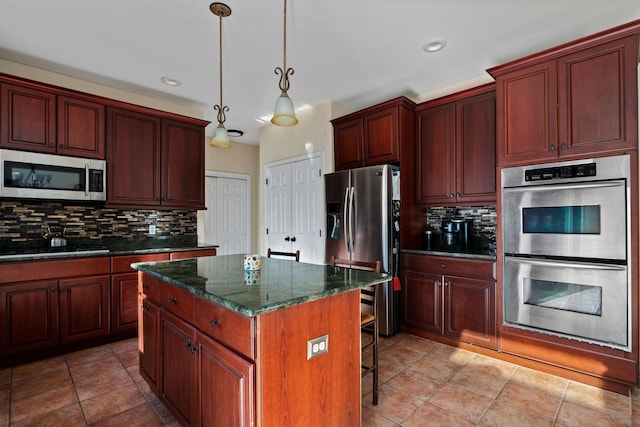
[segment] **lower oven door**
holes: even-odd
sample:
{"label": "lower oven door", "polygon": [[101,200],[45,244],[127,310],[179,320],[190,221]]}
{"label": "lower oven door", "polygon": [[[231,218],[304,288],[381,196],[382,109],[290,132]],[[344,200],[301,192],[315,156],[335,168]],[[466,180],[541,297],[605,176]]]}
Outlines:
{"label": "lower oven door", "polygon": [[570,338],[629,351],[631,344],[629,338],[630,319],[628,277],[628,266],[597,263],[589,263],[504,256],[503,299],[504,325]]}

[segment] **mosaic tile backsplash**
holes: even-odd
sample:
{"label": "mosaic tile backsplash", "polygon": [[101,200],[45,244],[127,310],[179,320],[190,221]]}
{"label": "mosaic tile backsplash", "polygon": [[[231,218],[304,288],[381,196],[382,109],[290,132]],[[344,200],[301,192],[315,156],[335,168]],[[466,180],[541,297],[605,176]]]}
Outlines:
{"label": "mosaic tile backsplash", "polygon": [[66,236],[70,238],[100,239],[114,237],[136,238],[148,235],[149,225],[156,224],[156,237],[197,235],[197,211],[183,210],[172,210],[108,209],[98,205],[93,206],[60,202],[11,200],[0,200],[0,239],[25,240],[41,239],[49,226],[54,233],[61,233],[66,226]]}
{"label": "mosaic tile backsplash", "polygon": [[476,246],[488,249],[490,251],[495,252],[496,248],[497,214],[495,205],[491,206],[473,207],[466,206],[462,207],[431,207],[426,209],[426,226],[440,234],[442,221],[454,217],[462,217],[473,220],[473,232]]}

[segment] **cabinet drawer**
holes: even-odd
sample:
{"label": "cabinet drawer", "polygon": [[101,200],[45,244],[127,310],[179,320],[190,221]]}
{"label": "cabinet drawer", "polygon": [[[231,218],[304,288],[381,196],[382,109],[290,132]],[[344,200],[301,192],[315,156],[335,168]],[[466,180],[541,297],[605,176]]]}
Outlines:
{"label": "cabinet drawer", "polygon": [[76,277],[109,274],[109,257],[88,257],[86,258],[77,258],[55,259],[24,261],[0,263],[0,283],[12,283],[25,281],[55,279],[70,277]]}
{"label": "cabinet drawer", "polygon": [[195,297],[195,324],[197,328],[209,336],[223,343],[224,345],[237,351],[251,359],[255,359],[254,318],[247,317],[227,309],[222,306],[199,297]]}
{"label": "cabinet drawer", "polygon": [[210,249],[202,249],[182,251],[172,252],[170,254],[170,260],[177,260],[181,259],[201,257],[212,256],[216,256],[216,248]]}
{"label": "cabinet drawer", "polygon": [[153,276],[139,272],[138,273],[138,293],[143,295],[152,301],[156,303],[160,303],[160,280]]}
{"label": "cabinet drawer", "polygon": [[152,254],[144,254],[130,255],[116,256],[111,258],[111,273],[118,273],[133,272],[136,271],[129,266],[133,263],[135,263],[168,260],[169,258],[169,253],[154,253]]}
{"label": "cabinet drawer", "polygon": [[442,274],[472,278],[491,280],[495,280],[496,273],[495,268],[496,262],[491,260],[484,260],[468,258],[462,258],[412,254],[404,254],[402,268],[409,270],[437,274]]}
{"label": "cabinet drawer", "polygon": [[188,291],[167,283],[165,282],[160,282],[160,303],[169,311],[177,315],[188,322],[193,324],[194,298],[193,294]]}

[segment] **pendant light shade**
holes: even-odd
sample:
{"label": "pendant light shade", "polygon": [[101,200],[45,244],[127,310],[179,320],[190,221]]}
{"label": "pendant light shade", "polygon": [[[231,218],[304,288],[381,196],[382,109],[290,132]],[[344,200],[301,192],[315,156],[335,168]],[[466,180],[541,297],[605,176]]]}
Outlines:
{"label": "pendant light shade", "polygon": [[220,3],[210,3],[210,9],[213,14],[219,17],[219,50],[220,54],[219,67],[220,84],[219,88],[220,92],[220,101],[219,105],[215,105],[214,109],[218,111],[217,115],[218,125],[216,129],[212,140],[210,144],[211,147],[220,148],[230,148],[231,146],[228,133],[224,125],[226,118],[226,113],[229,109],[229,107],[223,105],[222,90],[222,18],[231,15],[231,9],[226,4]]}
{"label": "pendant light shade", "polygon": [[280,96],[276,101],[274,115],[271,120],[271,123],[275,125],[284,127],[293,126],[297,124],[298,120],[295,115],[293,104],[286,91],[283,91]]}
{"label": "pendant light shade", "polygon": [[289,88],[289,76],[294,74],[293,68],[286,68],[286,13],[287,9],[286,4],[286,0],[284,0],[284,9],[283,54],[283,68],[279,67],[275,68],[275,73],[280,75],[279,87],[281,91],[281,95],[276,101],[274,114],[271,120],[272,124],[285,127],[296,125],[298,123],[292,101],[289,97],[287,92]]}
{"label": "pendant light shade", "polygon": [[221,124],[219,124],[215,131],[213,138],[210,143],[210,146],[216,148],[230,148],[231,146],[228,133],[225,127]]}

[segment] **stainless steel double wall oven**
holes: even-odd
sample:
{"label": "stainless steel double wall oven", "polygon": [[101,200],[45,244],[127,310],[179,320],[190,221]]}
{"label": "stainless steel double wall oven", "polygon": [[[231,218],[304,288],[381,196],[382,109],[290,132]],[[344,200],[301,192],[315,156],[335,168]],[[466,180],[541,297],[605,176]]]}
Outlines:
{"label": "stainless steel double wall oven", "polygon": [[504,325],[570,338],[628,351],[631,347],[630,252],[630,159],[628,155],[502,169],[503,317]]}

